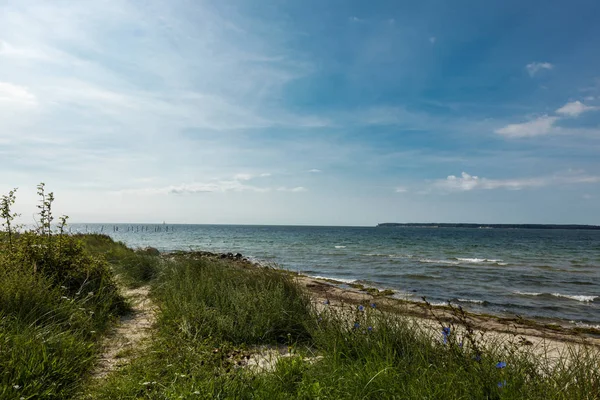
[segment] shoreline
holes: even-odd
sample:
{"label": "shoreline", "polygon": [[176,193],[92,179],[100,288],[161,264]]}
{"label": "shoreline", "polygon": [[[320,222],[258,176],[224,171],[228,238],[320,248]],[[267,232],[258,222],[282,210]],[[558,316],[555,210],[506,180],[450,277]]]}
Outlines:
{"label": "shoreline", "polygon": [[[339,305],[348,304],[355,305],[377,303],[379,309],[403,316],[413,317],[421,321],[436,322],[436,318],[451,323],[456,319],[452,312],[452,308],[447,305],[436,305],[418,301],[395,298],[391,296],[392,290],[386,289],[381,290],[376,288],[357,285],[362,287],[353,287],[348,282],[322,277],[314,277],[304,274],[276,267],[246,258],[241,253],[215,253],[208,251],[177,251],[162,252],[161,257],[168,258],[172,256],[204,257],[231,261],[243,267],[260,268],[269,268],[291,276],[309,293],[315,304],[322,304],[327,300]],[[600,329],[592,327],[581,327],[567,321],[559,320],[524,318],[517,316],[502,316],[465,310],[465,314],[469,319],[475,329],[482,332],[490,332],[503,335],[523,336],[529,338],[548,339],[561,343],[570,343],[585,344],[600,347]]]}

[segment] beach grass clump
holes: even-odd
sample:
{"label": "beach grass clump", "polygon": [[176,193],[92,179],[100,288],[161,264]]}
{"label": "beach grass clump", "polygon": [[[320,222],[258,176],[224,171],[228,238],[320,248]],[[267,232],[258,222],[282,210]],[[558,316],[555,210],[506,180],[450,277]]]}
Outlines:
{"label": "beach grass clump", "polygon": [[162,261],[160,257],[141,251],[136,251],[127,247],[124,243],[115,241],[107,235],[103,234],[81,234],[76,236],[84,245],[89,252],[102,257],[110,264],[113,271],[126,286],[133,287],[137,287],[146,284],[156,277],[161,269]]}
{"label": "beach grass clump", "polygon": [[61,217],[58,227],[52,225],[52,193],[46,194],[42,183],[37,189],[40,197],[38,229],[31,231],[20,231],[9,225],[10,207],[15,201],[3,196],[1,205],[5,231],[0,238],[0,398],[48,398],[65,399],[74,394],[86,373],[93,367],[99,347],[97,341],[113,319],[127,310],[127,306],[120,294],[109,265],[102,259],[88,253],[78,238],[64,234],[67,217]]}
{"label": "beach grass clump", "polygon": [[197,260],[175,263],[166,268],[156,291],[161,307],[160,317],[165,324],[169,325],[191,337],[218,338],[235,344],[282,343],[307,340],[310,336],[305,323],[310,317],[310,299],[293,281],[291,277],[269,268],[241,268],[226,261],[201,258]]}

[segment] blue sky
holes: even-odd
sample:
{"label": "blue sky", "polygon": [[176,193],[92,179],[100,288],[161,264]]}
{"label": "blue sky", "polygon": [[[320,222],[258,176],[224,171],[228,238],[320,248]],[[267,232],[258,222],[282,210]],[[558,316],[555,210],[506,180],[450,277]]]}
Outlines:
{"label": "blue sky", "polygon": [[370,225],[386,221],[415,222],[578,223],[600,224],[600,50],[600,1],[401,2],[397,1],[219,1],[58,1],[1,0],[0,11],[0,193],[19,186],[20,211],[27,223],[35,211],[35,184],[43,180],[57,197],[56,210],[80,222],[134,222]]}

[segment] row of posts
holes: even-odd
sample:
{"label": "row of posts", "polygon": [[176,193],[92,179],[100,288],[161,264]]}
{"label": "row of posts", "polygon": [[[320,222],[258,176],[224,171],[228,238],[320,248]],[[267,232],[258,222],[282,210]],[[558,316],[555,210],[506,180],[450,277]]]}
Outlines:
{"label": "row of posts", "polygon": [[[129,225],[125,226],[113,225],[111,230],[114,232],[154,232],[174,232],[174,227],[166,225],[156,225],[152,226],[140,225]],[[103,224],[98,231],[95,232],[103,233],[105,228]],[[85,229],[86,234],[91,231],[86,224]],[[69,232],[72,232],[71,227],[69,227]]]}

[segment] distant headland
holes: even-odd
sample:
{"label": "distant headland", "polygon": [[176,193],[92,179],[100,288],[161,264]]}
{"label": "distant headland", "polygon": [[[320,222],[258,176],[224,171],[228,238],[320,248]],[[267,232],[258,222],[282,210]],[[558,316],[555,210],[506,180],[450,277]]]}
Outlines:
{"label": "distant headland", "polygon": [[489,224],[467,223],[378,223],[377,227],[389,228],[390,227],[408,227],[431,228],[463,228],[486,229],[555,229],[578,230],[600,230],[600,226],[596,225],[559,224]]}

